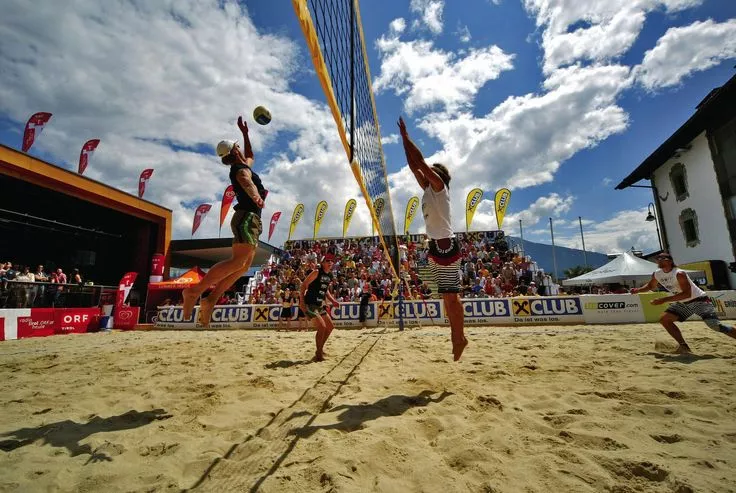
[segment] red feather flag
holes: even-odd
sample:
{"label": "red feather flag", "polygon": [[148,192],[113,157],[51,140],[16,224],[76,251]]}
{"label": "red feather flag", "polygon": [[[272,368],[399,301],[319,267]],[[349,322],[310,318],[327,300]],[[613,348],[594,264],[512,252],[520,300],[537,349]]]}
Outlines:
{"label": "red feather flag", "polygon": [[93,153],[96,149],[100,142],[100,139],[91,139],[84,144],[80,152],[80,156],[79,160],[78,171],[79,174],[83,174],[87,167],[90,158]]}
{"label": "red feather flag", "polygon": [[211,208],[211,204],[200,204],[197,208],[195,212],[192,229],[192,237],[196,231],[199,227],[207,214]]}
{"label": "red feather flag", "polygon": [[32,115],[27,122],[25,128],[23,137],[22,148],[22,152],[28,152],[36,139],[41,133],[45,125],[50,121],[52,114],[45,112],[39,112]]}
{"label": "red feather flag", "polygon": [[145,192],[146,183],[151,177],[155,169],[146,169],[142,171],[142,172],[139,178],[138,197],[142,198]]}

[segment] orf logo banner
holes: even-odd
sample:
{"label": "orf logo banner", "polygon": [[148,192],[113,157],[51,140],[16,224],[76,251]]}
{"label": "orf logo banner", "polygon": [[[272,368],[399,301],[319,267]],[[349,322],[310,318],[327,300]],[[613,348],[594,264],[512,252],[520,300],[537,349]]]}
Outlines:
{"label": "orf logo banner", "polygon": [[192,237],[196,231],[199,227],[201,223],[211,208],[211,204],[200,204],[197,208],[195,212],[192,229]]}
{"label": "orf logo banner", "polygon": [[304,205],[300,203],[296,205],[292,215],[287,241],[291,239],[292,234],[303,215],[304,211]]}
{"label": "orf logo banner", "polygon": [[229,185],[224,191],[221,203],[220,217],[219,228],[221,228],[228,213],[231,205],[235,197],[235,193],[232,185]]}
{"label": "orf logo banner", "polygon": [[351,221],[353,215],[357,207],[357,203],[355,199],[349,199],[346,204],[344,214],[343,228],[343,232],[342,236],[345,237]]}
{"label": "orf logo banner", "polygon": [[145,192],[146,183],[151,177],[155,169],[146,169],[141,172],[141,174],[139,178],[138,195],[139,198],[142,198]]}
{"label": "orf logo banner", "polygon": [[323,200],[318,203],[315,213],[314,228],[313,240],[316,240],[321,224],[326,214],[328,206],[327,202]]}
{"label": "orf logo banner", "polygon": [[504,217],[507,210],[510,199],[511,193],[506,187],[497,191],[494,198],[495,210],[498,229],[501,230]]}
{"label": "orf logo banner", "polygon": [[466,206],[465,210],[466,214],[466,232],[468,232],[474,216],[476,210],[482,200],[483,192],[480,188],[476,188],[470,191],[466,199]]}
{"label": "orf logo banner", "polygon": [[83,146],[80,152],[79,162],[78,167],[78,173],[83,174],[86,169],[88,165],[89,160],[99,144],[101,140],[97,139],[91,139],[86,142]]}
{"label": "orf logo banner", "polygon": [[268,238],[269,242],[279,220],[281,215],[281,211],[278,211],[273,214],[271,219],[270,222]]}
{"label": "orf logo banner", "polygon": [[418,209],[419,205],[419,201],[418,197],[414,196],[409,199],[407,205],[405,215],[404,231],[404,235],[408,235],[410,227],[412,223]]}
{"label": "orf logo banner", "polygon": [[22,148],[22,152],[28,152],[36,139],[41,133],[45,125],[50,121],[52,114],[45,112],[39,112],[32,115],[27,122],[25,128],[23,137]]}
{"label": "orf logo banner", "polygon": [[137,277],[137,272],[129,272],[124,275],[119,284],[119,287],[116,299],[115,312],[116,317],[119,311],[123,306]]}

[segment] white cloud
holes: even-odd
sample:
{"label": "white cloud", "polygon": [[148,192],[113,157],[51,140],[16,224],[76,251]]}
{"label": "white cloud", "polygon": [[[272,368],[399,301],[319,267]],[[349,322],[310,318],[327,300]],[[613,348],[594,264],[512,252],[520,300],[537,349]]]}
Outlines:
{"label": "white cloud", "polygon": [[608,177],[604,177],[602,181],[602,185],[605,187],[609,186],[613,181],[614,180]]}
{"label": "white cloud", "polygon": [[489,81],[497,78],[502,71],[512,69],[513,55],[507,54],[496,46],[468,50],[467,54],[461,57],[453,53],[437,49],[431,41],[401,41],[395,31],[391,30],[387,36],[381,36],[376,43],[381,59],[381,66],[373,87],[377,93],[388,90],[405,97],[404,108],[408,112],[436,107],[443,107],[449,110],[468,106],[474,99],[479,89]]}
{"label": "white cloud", "polygon": [[410,9],[413,13],[420,15],[421,21],[417,21],[416,25],[425,25],[432,33],[437,34],[441,33],[443,29],[443,18],[444,0],[411,0]]}
{"label": "white cloud", "polygon": [[584,2],[577,0],[523,0],[526,10],[536,17],[536,26],[543,27],[542,44],[545,53],[544,62],[544,73],[550,73],[557,68],[581,61],[608,62],[624,54],[630,49],[642,30],[647,13],[659,8],[664,8],[666,12],[673,13],[700,5],[703,0],[610,0],[603,2]]}
{"label": "white cloud", "polygon": [[[330,203],[329,215],[337,217],[324,223],[323,233],[340,235],[343,198],[360,197],[336,132],[334,122],[326,106],[291,91],[289,86],[309,59],[299,60],[300,46],[286,37],[258,32],[245,10],[234,1],[204,0],[181,0],[174,3],[148,3],[77,1],[71,9],[66,2],[44,2],[30,9],[23,0],[3,2],[0,54],[0,112],[21,126],[33,111],[54,112],[54,119],[33,148],[51,153],[74,170],[82,142],[97,137],[102,141],[85,175],[135,194],[140,170],[151,166],[156,170],[147,187],[146,198],[173,210],[174,238],[189,238],[195,204],[206,201],[214,205],[196,237],[217,236],[220,198],[228,180],[226,167],[219,164],[213,151],[195,152],[201,147],[211,149],[221,138],[240,138],[235,122],[239,113],[251,120],[250,111],[257,103],[269,107],[274,119],[268,127],[250,123],[258,171],[270,192],[263,215],[266,223],[275,209],[284,214],[272,243],[283,241],[295,202],[304,202],[308,211],[296,234],[309,237],[316,201],[340,196],[342,203]],[[275,143],[281,131],[295,137],[268,163],[262,157]],[[351,231],[370,231],[366,208],[361,201]],[[335,163],[344,163],[344,172],[336,172]],[[330,176],[329,182],[314,177]]]}
{"label": "white cloud", "polygon": [[706,70],[724,60],[736,57],[736,18],[719,24],[711,20],[696,22],[688,26],[671,28],[658,40],[656,46],[645,53],[642,64],[635,69],[638,82],[650,90],[676,85],[684,78],[693,72]]}
{"label": "white cloud", "polygon": [[405,29],[406,27],[406,23],[404,19],[402,18],[397,18],[392,21],[389,25],[391,32],[398,34],[402,33]]}
{"label": "white cloud", "polygon": [[390,135],[382,137],[381,140],[383,145],[390,144],[397,144],[399,141],[399,135],[397,134],[390,134]]}
{"label": "white cloud", "polygon": [[[594,224],[584,224],[584,233],[586,250],[606,253],[621,252],[633,248],[647,252],[659,250],[659,244],[655,227],[652,223],[644,221],[648,211],[644,208],[636,210],[624,210],[616,212],[611,218]],[[558,234],[555,229],[555,243],[564,246],[582,249],[582,240],[579,232],[572,231],[568,234]]]}

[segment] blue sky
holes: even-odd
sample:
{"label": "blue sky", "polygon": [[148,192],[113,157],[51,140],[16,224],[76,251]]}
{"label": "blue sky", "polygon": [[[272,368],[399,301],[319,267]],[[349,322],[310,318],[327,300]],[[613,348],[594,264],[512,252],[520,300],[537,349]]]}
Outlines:
{"label": "blue sky", "polygon": [[[690,116],[704,95],[733,76],[736,51],[736,3],[728,0],[611,0],[607,2],[571,0],[370,0],[360,4],[398,229],[408,197],[421,193],[408,172],[400,144],[394,143],[397,117],[403,114],[427,158],[447,163],[453,175],[453,222],[458,230],[464,229],[463,204],[466,191],[478,185],[488,193],[474,220],[474,229],[496,229],[490,199],[498,187],[514,190],[505,225],[510,234],[518,234],[518,220],[523,219],[525,239],[549,242],[548,217],[554,217],[556,241],[578,247],[577,216],[584,218],[587,247],[602,252],[633,247],[650,251],[658,246],[653,224],[643,222],[651,196],[646,189],[613,190],[616,185]],[[220,197],[227,182],[226,169],[217,163],[212,148],[219,138],[239,138],[234,123],[239,113],[250,118],[258,169],[271,192],[264,214],[265,223],[276,209],[284,212],[272,243],[284,242],[293,205],[303,201],[307,210],[295,236],[310,237],[315,204],[323,198],[330,203],[322,234],[341,235],[344,201],[358,195],[290,2],[191,0],[153,3],[142,8],[117,0],[101,6],[92,0],[54,3],[11,0],[0,24],[4,42],[0,49],[0,143],[18,148],[25,119],[35,111],[51,111],[55,116],[30,153],[75,171],[80,144],[92,137],[102,140],[86,174],[135,194],[139,171],[150,166],[157,170],[147,186],[147,198],[174,210],[174,237],[188,237],[195,206],[203,201],[214,204],[197,237],[217,236]],[[273,122],[265,128],[252,123],[251,109],[260,103],[272,109]],[[367,234],[371,228],[361,199],[350,233]],[[411,231],[424,230],[419,217]]]}

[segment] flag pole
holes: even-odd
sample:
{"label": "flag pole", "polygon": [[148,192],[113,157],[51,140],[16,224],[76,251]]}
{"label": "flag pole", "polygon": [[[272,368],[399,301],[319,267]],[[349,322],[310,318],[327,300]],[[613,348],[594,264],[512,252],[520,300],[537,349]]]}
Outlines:
{"label": "flag pole", "polygon": [[554,272],[555,278],[555,282],[559,282],[556,257],[555,248],[554,238],[553,225],[553,221],[551,217],[549,219],[552,245],[553,263]]}

